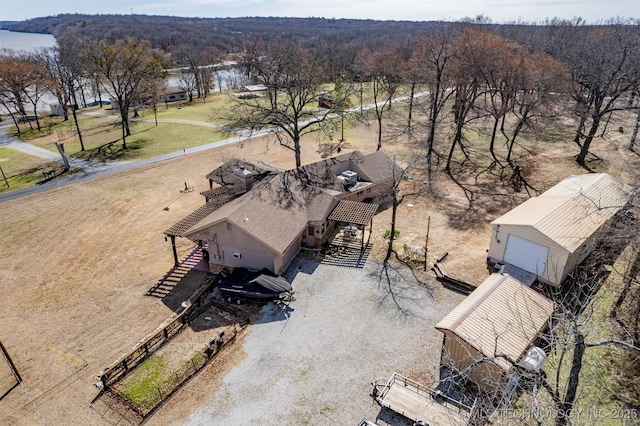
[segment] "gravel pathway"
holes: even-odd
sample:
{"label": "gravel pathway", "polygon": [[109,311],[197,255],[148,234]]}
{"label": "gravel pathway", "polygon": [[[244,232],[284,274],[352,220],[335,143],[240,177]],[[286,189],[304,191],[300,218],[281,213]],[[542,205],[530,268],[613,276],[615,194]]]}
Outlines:
{"label": "gravel pathway", "polygon": [[[286,312],[271,304],[264,306],[262,319],[253,328],[244,345],[246,359],[225,377],[223,386],[207,406],[192,414],[187,421],[187,425],[254,425],[325,424],[355,425],[365,417],[381,424],[411,424],[403,418],[380,408],[371,398],[372,380],[386,381],[395,370],[409,375],[434,373],[440,356],[441,335],[433,326],[464,298],[436,286],[432,289],[392,276],[392,287],[379,280],[379,266],[370,258],[364,269],[344,268],[317,264],[298,256],[285,275],[291,280],[297,298]],[[404,278],[411,277],[410,271],[403,271]]]}

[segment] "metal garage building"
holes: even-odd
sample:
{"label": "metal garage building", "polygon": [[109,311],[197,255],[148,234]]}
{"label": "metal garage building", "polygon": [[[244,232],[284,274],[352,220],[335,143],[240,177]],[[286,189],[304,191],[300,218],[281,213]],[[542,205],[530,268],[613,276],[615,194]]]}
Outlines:
{"label": "metal garage building", "polygon": [[543,295],[528,287],[509,275],[496,273],[491,275],[443,319],[434,327],[444,334],[441,358],[441,365],[462,374],[465,379],[473,383],[484,393],[502,392],[513,370],[514,363],[525,365],[523,361],[540,333],[545,328],[554,310],[554,303]]}
{"label": "metal garage building", "polygon": [[488,255],[491,261],[515,267],[544,283],[559,286],[573,269],[593,250],[606,222],[628,202],[630,189],[605,173],[595,174],[571,175],[539,196],[528,200],[492,222],[493,230]]}

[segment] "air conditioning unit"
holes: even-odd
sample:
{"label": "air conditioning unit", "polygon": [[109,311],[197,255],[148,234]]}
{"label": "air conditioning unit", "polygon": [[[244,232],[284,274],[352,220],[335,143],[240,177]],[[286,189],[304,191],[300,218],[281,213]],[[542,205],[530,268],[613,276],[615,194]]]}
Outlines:
{"label": "air conditioning unit", "polygon": [[357,173],[350,170],[349,170],[342,172],[341,175],[345,180],[345,184],[348,186],[355,185],[357,182]]}

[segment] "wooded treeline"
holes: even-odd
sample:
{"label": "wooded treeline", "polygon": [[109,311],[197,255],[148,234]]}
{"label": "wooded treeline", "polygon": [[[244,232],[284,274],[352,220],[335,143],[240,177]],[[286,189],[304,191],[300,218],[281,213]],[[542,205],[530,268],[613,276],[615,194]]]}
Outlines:
{"label": "wooded treeline", "polygon": [[65,14],[55,16],[30,19],[4,28],[13,31],[53,34],[59,45],[70,43],[75,39],[85,39],[89,41],[105,40],[111,42],[129,37],[149,40],[152,47],[168,52],[187,44],[195,48],[214,47],[228,53],[242,51],[250,39],[257,38],[268,41],[289,40],[308,48],[317,48],[326,43],[354,43],[368,47],[405,44],[426,30],[434,22],[387,21],[344,19],[265,17],[227,18],[188,18],[165,16],[127,15],[93,15]]}

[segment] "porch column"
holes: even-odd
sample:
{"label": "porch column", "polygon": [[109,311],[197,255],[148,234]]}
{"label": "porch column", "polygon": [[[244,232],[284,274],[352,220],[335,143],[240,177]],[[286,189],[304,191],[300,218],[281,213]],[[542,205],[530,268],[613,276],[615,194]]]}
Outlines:
{"label": "porch column", "polygon": [[178,266],[179,262],[178,259],[176,246],[175,241],[175,235],[171,235],[170,238],[171,238],[171,242],[174,259],[174,266]]}

